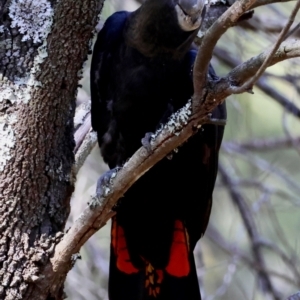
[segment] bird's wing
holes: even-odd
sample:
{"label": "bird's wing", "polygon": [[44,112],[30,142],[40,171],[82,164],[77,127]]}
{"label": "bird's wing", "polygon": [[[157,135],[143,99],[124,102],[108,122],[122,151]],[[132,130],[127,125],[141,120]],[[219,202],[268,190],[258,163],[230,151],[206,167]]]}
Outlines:
{"label": "bird's wing", "polygon": [[113,94],[111,83],[111,73],[110,66],[111,54],[118,45],[118,44],[122,38],[124,26],[129,15],[129,13],[125,11],[114,13],[114,14],[108,18],[100,32],[98,34],[97,40],[94,46],[93,52],[93,56],[91,64],[90,81],[92,108],[91,110],[92,124],[93,129],[98,133],[98,137],[99,143],[101,143],[102,137],[107,131],[111,122],[110,104]]}

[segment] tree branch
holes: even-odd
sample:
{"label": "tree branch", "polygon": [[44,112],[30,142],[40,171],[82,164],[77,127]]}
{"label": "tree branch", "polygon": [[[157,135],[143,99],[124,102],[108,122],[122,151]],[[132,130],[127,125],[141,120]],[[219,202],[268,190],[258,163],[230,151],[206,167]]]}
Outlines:
{"label": "tree branch", "polygon": [[[239,86],[241,82],[245,82],[249,78],[253,77],[260,69],[262,65],[266,60],[270,52],[267,50],[257,56],[252,58],[245,62],[241,64],[228,73],[228,77],[231,83],[235,86]],[[283,43],[272,57],[267,61],[269,67],[281,61],[291,58],[300,57],[300,40],[294,40],[288,41]],[[229,91],[232,93],[240,93],[245,92],[245,83],[239,88],[234,87]]]}
{"label": "tree branch", "polygon": [[238,20],[255,2],[255,0],[243,0],[235,2],[227,11],[226,10],[223,14],[207,31],[205,35],[202,40],[201,44],[198,50],[198,54],[195,62],[193,76],[194,82],[194,86],[193,107],[194,107],[200,104],[202,99],[205,92],[206,78],[209,64],[212,57],[212,53],[215,46],[220,37],[226,32],[228,28],[232,27]]}
{"label": "tree branch", "polygon": [[300,137],[296,137],[292,139],[289,137],[280,137],[280,138],[258,139],[254,139],[250,141],[247,141],[239,143],[239,144],[235,142],[224,142],[223,144],[229,148],[231,144],[234,148],[235,146],[249,150],[260,151],[265,151],[290,147],[296,145],[294,144],[300,145]]}
{"label": "tree branch", "polygon": [[97,142],[97,133],[92,131],[91,124],[91,117],[90,112],[91,104],[89,100],[88,102],[84,102],[76,108],[74,120],[74,127],[75,131],[74,134],[75,146],[74,150],[75,156],[75,163],[73,169],[74,175],[77,175],[79,171],[87,157],[90,153]]}
{"label": "tree branch", "polygon": [[300,300],[300,292],[295,293],[297,294],[291,295],[291,296],[286,299],[288,300]]}
{"label": "tree branch", "polygon": [[[210,225],[209,225],[206,232],[206,235],[211,241],[217,245],[225,252],[229,255],[234,255],[243,260],[249,267],[250,268],[252,268],[258,272],[262,272],[263,268],[259,263],[258,261],[254,260],[242,250],[238,248],[236,244],[228,242],[224,238],[219,232],[217,229]],[[264,269],[269,275],[277,277],[282,279],[287,283],[294,285],[296,284],[294,278],[287,276],[289,275],[279,273],[272,270],[266,267]]]}
{"label": "tree branch", "polygon": [[[300,118],[300,109],[293,103],[283,95],[276,90],[276,89],[266,82],[265,77],[266,76],[262,76],[258,81],[256,85],[260,89],[269,96],[271,97],[281,105],[288,111],[296,117]],[[239,65],[239,61],[233,57],[227,52],[223,50],[218,47],[215,48],[214,54],[218,59],[226,64],[232,68]],[[245,77],[248,74],[241,71],[245,68],[241,68],[242,63],[241,65],[234,69],[242,74],[234,75],[235,80],[239,80],[239,75],[243,80],[243,72]],[[251,67],[248,71],[250,75],[252,74]],[[278,56],[286,54],[285,50]],[[250,68],[251,65],[249,61],[244,63],[248,63]],[[297,39],[295,42],[300,43]],[[292,52],[297,51],[297,48]],[[274,58],[276,60],[276,53]],[[255,73],[257,67],[253,72]]]}
{"label": "tree branch", "polygon": [[[261,63],[259,68],[252,77],[241,86],[237,87],[233,86],[234,85],[231,86],[232,92],[232,94],[235,94],[247,91],[249,91],[256,82],[261,76],[265,69],[272,64],[274,55],[277,54],[277,58],[278,56],[278,51],[277,51],[280,45],[285,38],[290,28],[294,21],[296,15],[300,7],[300,0],[298,0],[296,5],[293,10],[286,25],[285,26],[282,30],[276,42],[269,52],[264,52],[263,56],[264,58]],[[285,49],[285,45],[281,45],[284,47],[284,51],[281,50],[280,52],[290,53],[289,49]],[[298,54],[299,56],[300,51],[299,49],[297,49]],[[299,40],[298,43],[299,45]]]}
{"label": "tree branch", "polygon": [[259,241],[261,240],[254,220],[252,216],[245,200],[235,184],[232,175],[233,171],[232,167],[228,172],[229,167],[227,165],[226,169],[223,164],[219,163],[219,171],[223,182],[227,187],[232,198],[234,202],[238,208],[245,226],[248,233],[249,238],[251,242],[253,255],[254,255],[255,259],[261,267],[261,269],[258,274],[262,282],[263,289],[272,295],[274,299],[278,300],[282,299],[278,292],[273,285],[266,269],[264,258],[261,250],[261,246]]}
{"label": "tree branch", "polygon": [[[296,194],[300,194],[300,188],[298,182],[292,178],[288,176],[287,172],[279,168],[273,164],[269,163],[265,160],[261,158],[256,156],[249,151],[248,151],[244,148],[239,147],[237,144],[223,144],[222,149],[227,153],[236,155],[241,156],[244,160],[248,161],[255,166],[261,170],[270,174],[271,174],[276,177],[283,181],[288,186],[290,190],[293,190]],[[296,204],[299,206],[300,204],[299,199],[297,196],[296,200]]]}
{"label": "tree branch", "polygon": [[[267,16],[260,17],[256,15],[254,15],[251,19],[246,22],[242,22],[242,23],[238,25],[240,26],[244,29],[246,29],[257,32],[263,32],[269,36],[271,35],[269,34],[279,34],[284,26],[283,21],[279,19],[274,20],[276,19],[265,17]],[[298,30],[299,28],[299,24],[298,24],[289,32],[288,36],[292,36],[293,35],[299,39],[300,33]],[[283,39],[286,40],[286,37]]]}
{"label": "tree branch", "polygon": [[90,101],[86,101],[88,102],[84,102],[77,107],[75,112],[74,123],[74,133],[75,147],[74,152],[76,153],[82,142],[83,142],[84,138],[90,129],[91,127],[91,118],[90,113],[91,105]]}
{"label": "tree branch", "polygon": [[257,7],[266,5],[274,3],[282,3],[294,1],[296,0],[258,0],[249,8],[252,9],[257,8]]}

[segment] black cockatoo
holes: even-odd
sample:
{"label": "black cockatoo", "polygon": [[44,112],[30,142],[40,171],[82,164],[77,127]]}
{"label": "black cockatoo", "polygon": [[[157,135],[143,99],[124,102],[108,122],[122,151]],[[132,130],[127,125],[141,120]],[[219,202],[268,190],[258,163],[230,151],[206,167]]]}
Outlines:
{"label": "black cockatoo", "polygon": [[[141,141],[146,133],[154,132],[167,121],[171,114],[184,106],[193,94],[192,69],[197,52],[192,48],[192,43],[202,22],[204,11],[204,0],[146,0],[139,9],[131,13],[123,11],[115,13],[108,18],[99,34],[94,48],[91,69],[92,126],[97,133],[102,155],[110,168],[121,167],[142,145]],[[210,124],[205,126],[182,146],[172,159],[165,158],[152,168],[129,189],[116,207],[116,216],[112,219],[109,288],[109,300],[201,300],[194,259],[193,251],[197,242],[204,233],[209,219],[212,202],[212,194],[217,173],[218,154],[224,130],[224,126]],[[226,119],[225,103],[215,109],[212,114],[213,118]],[[218,80],[211,66],[208,75],[213,80]]]}

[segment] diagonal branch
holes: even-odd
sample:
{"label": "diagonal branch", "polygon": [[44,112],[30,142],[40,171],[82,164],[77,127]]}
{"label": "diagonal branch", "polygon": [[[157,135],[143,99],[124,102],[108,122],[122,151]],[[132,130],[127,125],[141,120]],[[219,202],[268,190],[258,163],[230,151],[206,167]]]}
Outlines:
{"label": "diagonal branch", "polygon": [[87,101],[78,106],[76,109],[74,120],[74,127],[75,131],[74,134],[75,146],[74,150],[75,156],[75,161],[73,169],[73,175],[77,175],[84,162],[96,144],[97,140],[97,136],[96,132],[93,132],[91,126],[91,118],[90,113],[91,105],[90,101]]}
{"label": "diagonal branch", "polygon": [[233,169],[229,172],[227,166],[226,170],[224,164],[219,164],[219,170],[221,175],[221,179],[228,189],[231,196],[234,202],[238,208],[245,226],[250,240],[252,245],[252,251],[256,261],[261,267],[261,270],[258,271],[258,274],[262,282],[263,289],[272,295],[274,300],[280,300],[281,298],[278,292],[275,288],[266,269],[266,265],[261,248],[260,240],[261,240],[256,224],[248,206],[243,196],[240,192],[235,184],[233,177],[234,173]]}
{"label": "diagonal branch", "polygon": [[[263,266],[260,265],[258,261],[255,260],[248,254],[241,249],[237,247],[236,243],[232,243],[227,241],[217,229],[211,225],[209,225],[206,232],[206,236],[215,244],[219,246],[226,254],[230,255],[234,255],[241,259],[248,266],[258,272],[263,271]],[[295,285],[296,283],[294,278],[288,274],[282,274],[275,271],[269,268],[264,267],[264,270],[272,276],[283,279],[287,284]]]}
{"label": "diagonal branch", "polygon": [[295,293],[297,294],[291,295],[290,298],[289,296],[287,300],[300,300],[300,292]]}

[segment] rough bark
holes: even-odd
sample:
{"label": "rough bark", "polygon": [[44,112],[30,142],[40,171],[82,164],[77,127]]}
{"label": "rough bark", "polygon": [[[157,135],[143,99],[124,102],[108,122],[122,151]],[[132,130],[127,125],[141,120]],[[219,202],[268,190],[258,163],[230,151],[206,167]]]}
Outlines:
{"label": "rough bark", "polygon": [[69,210],[69,202],[74,184],[72,169],[74,159],[73,120],[76,90],[81,68],[89,49],[89,44],[103,1],[89,0],[81,1],[63,0],[58,2],[45,0],[37,1],[0,0],[0,7],[0,212],[0,299],[62,299],[65,274],[56,277],[56,283],[50,291],[51,280],[55,275],[50,269],[45,278],[45,270],[56,244],[60,241]]}

